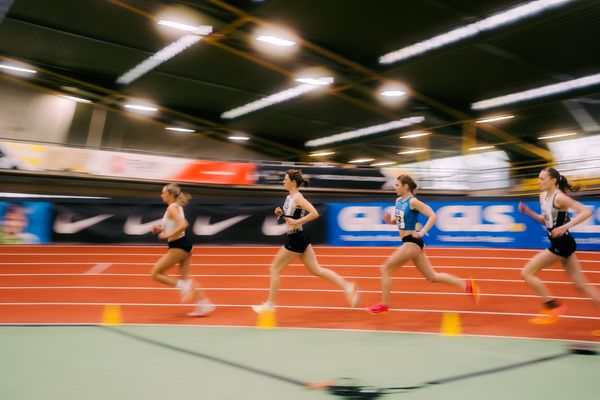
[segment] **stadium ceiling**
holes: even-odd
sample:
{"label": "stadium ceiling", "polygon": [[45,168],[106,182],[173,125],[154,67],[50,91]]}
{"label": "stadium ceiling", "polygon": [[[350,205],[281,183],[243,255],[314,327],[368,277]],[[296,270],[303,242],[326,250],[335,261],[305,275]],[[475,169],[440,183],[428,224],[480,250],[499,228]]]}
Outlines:
{"label": "stadium ceiling", "polygon": [[[576,132],[578,136],[598,133],[600,121],[600,28],[600,2],[592,0],[482,1],[456,0],[373,1],[319,0],[160,1],[156,0],[3,0],[0,4],[0,64],[20,62],[39,71],[29,82],[58,92],[67,87],[70,93],[116,109],[136,98],[151,99],[162,111],[155,117],[167,125],[181,124],[227,141],[232,132],[250,137],[244,146],[253,146],[276,160],[310,160],[309,153],[322,150],[332,154],[313,159],[345,163],[356,158],[405,163],[429,157],[436,158],[466,153],[473,147],[493,145],[506,151],[514,162],[537,162],[551,158],[543,136],[558,132]],[[512,115],[508,120],[476,124],[482,117]],[[504,105],[483,101],[518,93]],[[380,96],[383,91],[401,96]],[[531,7],[548,7],[535,12]],[[418,131],[431,134],[416,137]]]}

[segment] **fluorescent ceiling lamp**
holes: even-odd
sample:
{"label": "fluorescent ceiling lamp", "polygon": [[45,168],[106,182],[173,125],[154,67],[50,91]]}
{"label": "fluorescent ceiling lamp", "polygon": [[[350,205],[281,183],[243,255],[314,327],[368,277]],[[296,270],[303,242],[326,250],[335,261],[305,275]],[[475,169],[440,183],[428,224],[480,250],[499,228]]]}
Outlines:
{"label": "fluorescent ceiling lamp", "polygon": [[467,150],[474,151],[483,150],[492,149],[496,147],[493,145],[486,145],[484,146],[479,146],[470,148]]}
{"label": "fluorescent ceiling lamp", "polygon": [[335,152],[331,151],[321,151],[323,152],[318,152],[309,154],[310,157],[321,157],[335,154]]}
{"label": "fluorescent ceiling lamp", "polygon": [[31,69],[19,67],[14,66],[5,64],[0,64],[0,69],[4,69],[10,71],[16,72],[20,72],[32,74],[38,73],[36,72],[38,71]]}
{"label": "fluorescent ceiling lamp", "polygon": [[181,132],[194,133],[195,131],[196,130],[186,128],[174,127],[167,127],[164,129],[171,131]]}
{"label": "fluorescent ceiling lamp", "polygon": [[419,153],[427,151],[427,149],[422,149],[422,148],[420,149],[414,149],[402,151],[397,153],[398,154],[402,155],[411,154]]}
{"label": "fluorescent ceiling lamp", "polygon": [[509,119],[511,119],[515,117],[512,115],[500,115],[502,116],[497,116],[489,117],[481,119],[474,121],[477,123],[487,123],[499,121]]}
{"label": "fluorescent ceiling lamp", "polygon": [[350,163],[362,163],[369,162],[375,160],[372,158],[358,158],[360,159],[356,159],[348,161]]}
{"label": "fluorescent ceiling lamp", "polygon": [[199,35],[205,36],[211,34],[213,29],[212,26],[203,25],[197,26],[193,26],[177,22],[164,20],[157,21],[159,25],[170,27],[177,29]]}
{"label": "fluorescent ceiling lamp", "polygon": [[570,91],[581,88],[598,84],[600,83],[600,73],[572,80],[515,93],[501,96],[476,102],[471,105],[472,110],[481,110],[524,101]]}
{"label": "fluorescent ceiling lamp", "polygon": [[246,141],[250,139],[249,137],[245,136],[235,135],[231,135],[233,136],[229,136],[228,139],[236,141]]}
{"label": "fluorescent ceiling lamp", "polygon": [[409,132],[405,134],[400,136],[399,138],[404,139],[420,137],[424,136],[429,135],[432,133],[430,132]]}
{"label": "fluorescent ceiling lamp", "polygon": [[74,96],[66,95],[59,95],[59,97],[61,97],[74,101],[84,103],[91,103],[91,101],[86,99],[80,98]]}
{"label": "fluorescent ceiling lamp", "polygon": [[383,96],[390,97],[400,97],[405,95],[406,93],[406,92],[399,90],[386,90],[379,93]]}
{"label": "fluorescent ceiling lamp", "polygon": [[145,112],[154,112],[158,111],[158,108],[149,106],[138,105],[134,104],[125,104],[124,107],[131,110]]}
{"label": "fluorescent ceiling lamp", "polygon": [[221,116],[222,119],[232,119],[249,113],[299,96],[319,88],[319,86],[304,84],[274,94],[267,97],[230,110],[225,112]]}
{"label": "fluorescent ceiling lamp", "polygon": [[578,133],[572,132],[566,132],[568,133],[564,133],[552,134],[539,137],[537,139],[541,140],[558,138],[562,137],[573,136],[577,134]]}
{"label": "fluorescent ceiling lamp", "polygon": [[303,78],[296,78],[295,81],[306,84],[316,86],[322,86],[329,85],[333,83],[333,78],[331,77],[313,78],[305,77]]}
{"label": "fluorescent ceiling lamp", "polygon": [[379,59],[380,64],[389,64],[410,58],[417,55],[475,36],[483,32],[489,31],[517,21],[523,19],[532,17],[546,10],[564,5],[575,0],[536,0],[510,8],[481,20],[433,37],[424,41],[417,43],[383,55]]}
{"label": "fluorescent ceiling lamp", "polygon": [[421,116],[417,116],[413,117],[409,117],[399,120],[360,129],[354,131],[350,131],[321,138],[308,141],[305,144],[306,147],[315,147],[348,140],[370,135],[377,133],[404,127],[423,122],[425,118]]}
{"label": "fluorescent ceiling lamp", "polygon": [[201,37],[194,35],[186,35],[159,51],[124,74],[117,79],[117,83],[122,84],[129,84],[140,77],[176,55],[201,40]]}
{"label": "fluorescent ceiling lamp", "polygon": [[396,164],[396,162],[391,161],[387,161],[385,162],[380,162],[371,164],[371,166],[386,166],[394,164]]}
{"label": "fluorescent ceiling lamp", "polygon": [[256,40],[267,43],[282,47],[290,47],[296,45],[296,42],[280,38],[275,36],[265,35],[259,35],[256,39]]}

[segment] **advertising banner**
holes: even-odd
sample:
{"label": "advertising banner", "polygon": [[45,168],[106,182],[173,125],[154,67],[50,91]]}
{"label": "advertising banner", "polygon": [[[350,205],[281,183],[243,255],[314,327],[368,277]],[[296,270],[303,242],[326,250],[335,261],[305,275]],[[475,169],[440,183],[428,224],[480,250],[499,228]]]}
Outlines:
{"label": "advertising banner", "polygon": [[[537,222],[518,211],[518,201],[473,201],[455,202],[436,201],[427,203],[436,212],[437,218],[434,226],[424,240],[427,245],[437,246],[523,248],[546,248],[549,243],[545,228]],[[333,203],[327,205],[327,223],[328,241],[329,245],[366,246],[397,246],[401,244],[397,226],[384,223],[383,215],[388,212],[393,213],[394,203]],[[580,250],[600,250],[600,201],[586,201],[585,203],[593,212],[593,217],[571,230]],[[540,212],[539,202],[525,202],[536,212]],[[420,214],[417,229],[425,223],[426,218]]]}
{"label": "advertising banner", "polygon": [[[55,242],[98,243],[162,243],[151,231],[153,225],[160,225],[165,209],[165,205],[155,204],[130,204],[101,202],[95,203],[60,202],[55,205],[52,237]],[[286,226],[278,223],[273,211],[278,204],[249,205],[243,204],[197,204],[191,203],[183,209],[189,226],[186,232],[195,244],[253,244],[276,245],[282,244]],[[322,217],[304,226],[314,244],[325,242],[325,224]],[[321,212],[324,207],[314,204]]]}
{"label": "advertising banner", "polygon": [[52,204],[44,202],[28,202],[12,201],[10,202],[0,201],[0,244],[41,244],[48,243],[50,239],[50,231],[52,216]]}

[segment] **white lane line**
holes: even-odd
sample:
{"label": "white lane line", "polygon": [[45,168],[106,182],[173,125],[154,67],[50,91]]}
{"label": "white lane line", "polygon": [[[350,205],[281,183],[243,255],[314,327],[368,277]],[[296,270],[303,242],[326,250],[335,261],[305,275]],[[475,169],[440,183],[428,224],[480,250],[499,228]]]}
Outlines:
{"label": "white lane line", "polygon": [[[202,278],[263,278],[267,279],[270,278],[270,274],[190,274],[191,277]],[[79,273],[0,273],[0,278],[4,276],[9,277],[30,277],[37,276],[41,277],[50,276],[67,276],[80,277],[86,275]],[[120,273],[109,273],[100,275],[104,277],[143,277],[148,279],[148,274]],[[521,279],[500,279],[478,278],[477,282],[496,282],[519,283],[526,283]],[[322,279],[313,275],[290,275],[282,274],[281,278]],[[344,276],[344,278],[349,279],[375,280],[379,281],[382,279],[378,276]],[[424,277],[392,277],[392,280],[414,280],[425,281]],[[544,283],[551,284],[567,284],[572,285],[573,283],[569,281],[556,281],[544,280]],[[600,283],[588,283],[591,285],[600,286]]]}
{"label": "white lane line", "polygon": [[[127,256],[139,258],[143,256],[151,256],[153,259],[158,257],[162,254],[134,254],[112,253],[38,253],[34,254],[22,253],[6,253],[5,256],[32,256],[37,255],[46,257],[77,256],[108,256],[117,258]],[[516,257],[472,256],[460,256],[428,255],[428,259],[434,259],[451,260],[456,259],[463,260],[465,259],[484,260],[529,261],[532,257]],[[193,258],[212,257],[240,258],[246,259],[250,257],[274,257],[274,254],[236,254],[232,253],[218,254],[201,254],[195,253]],[[357,255],[352,255],[317,254],[318,259],[329,258],[340,258],[347,257],[363,259],[382,259],[383,262],[390,255],[367,255],[363,254]],[[15,262],[11,263],[3,262],[0,265],[41,264],[54,264],[51,262],[28,262]],[[66,262],[60,262],[56,261],[55,264],[86,264],[95,262],[91,261],[74,262],[70,261]],[[600,264],[600,260],[579,259],[580,264],[585,264],[589,263],[596,264]],[[137,264],[149,264],[153,265],[155,262],[150,263],[134,263]],[[128,264],[125,262],[121,262],[113,264]],[[195,265],[204,265],[202,264],[192,264]]]}
{"label": "white lane line", "polygon": [[[52,290],[57,289],[66,290],[70,289],[75,290],[87,289],[98,290],[109,290],[114,291],[118,290],[129,291],[172,291],[175,289],[168,287],[118,286],[17,286],[13,287],[0,287],[0,290]],[[391,291],[392,294],[405,295],[437,295],[460,296],[466,296],[467,294],[463,292],[441,292],[419,291]],[[267,288],[253,288],[203,287],[202,289],[206,291],[238,291],[242,292],[247,291],[259,291],[264,292],[270,290]],[[312,289],[293,288],[289,289],[279,289],[279,291],[288,292],[303,292],[326,293],[341,293],[344,291],[337,289]],[[536,295],[526,294],[487,293],[486,293],[481,293],[480,296],[485,297],[503,297],[526,298],[540,298]],[[590,300],[586,297],[553,296],[556,298],[567,300]],[[380,294],[381,290],[359,290],[360,293],[375,294]]]}
{"label": "white lane line", "polygon": [[[390,309],[390,311],[397,312],[437,313],[453,313],[483,315],[508,316],[514,316],[531,317],[536,316],[539,314],[523,313],[501,312],[493,312],[466,310],[432,309],[405,309],[400,308],[396,309]],[[55,306],[59,305],[66,306],[106,306],[105,302],[9,302],[4,303],[0,303],[0,306],[22,306],[27,305],[46,306]],[[330,306],[290,306],[278,305],[278,309],[318,310],[344,310],[357,311],[362,313],[366,312],[361,308],[357,308]],[[160,307],[190,307],[190,304],[173,303],[169,304],[165,303],[120,303],[120,306]],[[573,315],[562,315],[561,318],[572,319],[600,320],[600,317]],[[215,304],[216,307],[231,308],[250,308],[252,304]]]}
{"label": "white lane line", "polygon": [[110,267],[113,264],[109,263],[99,263],[94,266],[84,273],[86,274],[90,274],[94,275],[96,274],[100,274]]}
{"label": "white lane line", "polygon": [[[476,270],[480,271],[487,270],[520,271],[522,267],[497,267],[475,266],[456,266],[434,265],[435,270],[448,269],[457,269]],[[191,263],[192,267],[255,267],[262,267],[267,268],[268,264],[259,263],[255,264],[245,263]],[[26,262],[4,263],[0,262],[0,265],[16,266],[19,265],[57,265],[61,266],[76,265],[84,265],[87,263],[73,263],[51,262]],[[378,269],[382,266],[378,264],[349,265],[345,264],[331,264],[321,263],[321,267],[340,268],[366,268]],[[130,267],[139,266],[147,266],[154,265],[154,263],[138,263],[116,262],[111,265],[122,265]],[[566,272],[562,268],[549,268],[543,270],[547,272]],[[600,270],[581,270],[585,274],[600,274]],[[297,263],[288,264],[289,267],[301,267],[304,265]],[[416,268],[412,265],[406,265],[401,268]]]}

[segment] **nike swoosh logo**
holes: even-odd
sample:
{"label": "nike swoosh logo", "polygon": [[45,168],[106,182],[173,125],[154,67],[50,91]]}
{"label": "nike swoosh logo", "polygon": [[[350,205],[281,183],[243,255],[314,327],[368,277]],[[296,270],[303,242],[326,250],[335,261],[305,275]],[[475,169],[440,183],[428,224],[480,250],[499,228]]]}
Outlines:
{"label": "nike swoosh logo", "polygon": [[287,224],[278,224],[277,217],[269,216],[263,221],[262,228],[262,233],[267,236],[280,236],[286,233],[288,229]]}
{"label": "nike swoosh logo", "polygon": [[73,215],[70,213],[66,213],[58,215],[55,221],[53,228],[56,233],[63,234],[72,234],[77,233],[81,231],[107,219],[113,216],[112,214],[104,214],[88,218],[78,221],[72,222]]}
{"label": "nike swoosh logo", "polygon": [[210,217],[198,217],[195,222],[193,228],[194,234],[204,236],[209,236],[214,235],[228,228],[249,217],[249,215],[240,215],[212,224],[210,222]]}
{"label": "nike swoosh logo", "polygon": [[152,227],[155,225],[162,225],[162,219],[153,220],[152,222],[142,223],[142,216],[129,216],[126,221],[124,227],[124,232],[129,235],[144,235],[152,232]]}

